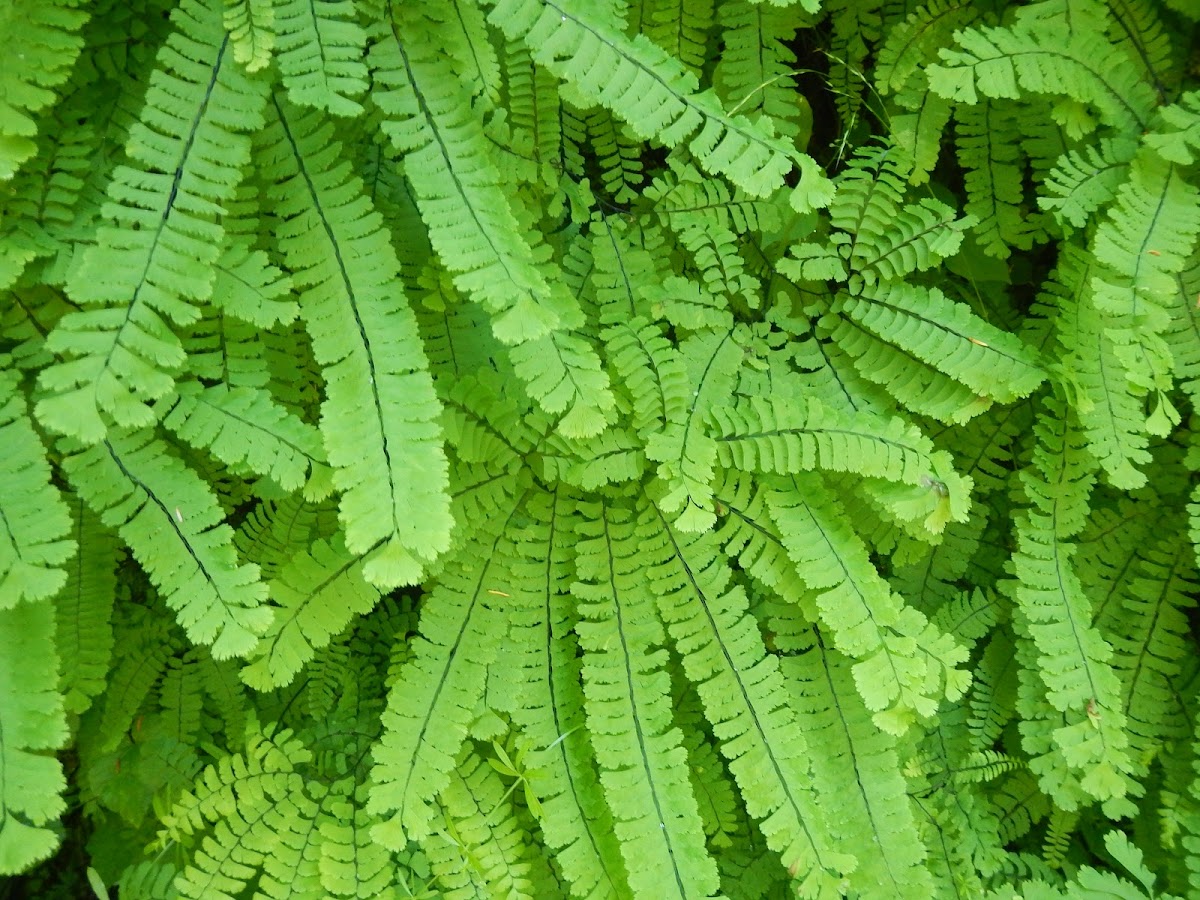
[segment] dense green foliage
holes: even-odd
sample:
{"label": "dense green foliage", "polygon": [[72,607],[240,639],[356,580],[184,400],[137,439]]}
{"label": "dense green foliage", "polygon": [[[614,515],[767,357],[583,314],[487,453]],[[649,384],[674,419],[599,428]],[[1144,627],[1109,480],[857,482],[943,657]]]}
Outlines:
{"label": "dense green foliage", "polygon": [[1105,897],[1200,896],[1200,481],[1200,5],[1187,0],[0,0],[0,869],[16,897],[301,898]]}

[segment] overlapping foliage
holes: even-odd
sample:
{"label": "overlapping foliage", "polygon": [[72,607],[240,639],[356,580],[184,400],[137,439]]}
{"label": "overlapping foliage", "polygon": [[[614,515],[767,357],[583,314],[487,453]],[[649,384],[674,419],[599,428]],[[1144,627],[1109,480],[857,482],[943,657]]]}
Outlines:
{"label": "overlapping foliage", "polygon": [[1162,897],[1200,894],[1199,576],[1200,473],[1200,10],[1182,0],[321,0],[0,0],[0,702],[0,871],[23,896],[152,898],[483,897]]}

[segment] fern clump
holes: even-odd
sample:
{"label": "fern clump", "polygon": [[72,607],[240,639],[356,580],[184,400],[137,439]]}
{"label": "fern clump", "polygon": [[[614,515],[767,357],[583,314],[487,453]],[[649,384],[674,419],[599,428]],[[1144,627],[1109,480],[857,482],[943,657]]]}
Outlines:
{"label": "fern clump", "polygon": [[1184,0],[328,0],[0,0],[0,672],[0,870],[17,896],[154,898],[675,898],[1184,897],[1200,893],[1200,734],[1197,730],[1200,575],[1200,13]]}

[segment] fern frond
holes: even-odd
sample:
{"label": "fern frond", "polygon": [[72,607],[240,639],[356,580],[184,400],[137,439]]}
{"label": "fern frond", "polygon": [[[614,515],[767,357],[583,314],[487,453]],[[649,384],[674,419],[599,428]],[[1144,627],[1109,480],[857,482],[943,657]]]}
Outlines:
{"label": "fern frond", "polygon": [[111,532],[101,526],[95,515],[77,498],[68,501],[72,519],[71,535],[78,549],[67,569],[67,582],[54,598],[56,613],[56,641],[60,654],[60,688],[64,694],[64,707],[68,713],[80,714],[90,707],[94,698],[104,691],[114,643],[111,621],[116,593],[116,569],[119,559],[117,542]]}
{"label": "fern frond", "polygon": [[929,64],[936,60],[938,48],[948,45],[955,31],[974,23],[980,12],[973,6],[960,0],[931,0],[909,13],[906,19],[888,29],[887,36],[877,53],[874,72],[876,86],[881,94],[900,92]]}
{"label": "fern frond", "polygon": [[975,219],[974,230],[987,254],[1006,259],[1013,248],[1028,250],[1032,243],[1032,235],[1022,209],[1024,201],[1024,166],[1020,151],[1019,121],[1003,105],[985,100],[975,105],[960,105],[955,112],[959,162],[966,170],[964,181],[967,194],[965,211]]}
{"label": "fern frond", "polygon": [[1128,165],[1137,151],[1136,141],[1121,137],[1113,137],[1082,145],[1064,154],[1043,182],[1039,204],[1042,209],[1051,211],[1062,226],[1082,230],[1094,214],[1111,200],[1128,175]]}
{"label": "fern frond", "polygon": [[106,440],[85,449],[71,448],[62,465],[75,491],[99,514],[105,525],[118,531],[194,643],[211,644],[215,659],[248,655],[269,623],[271,614],[262,606],[266,588],[258,579],[258,567],[239,564],[225,516],[207,483],[185,465],[150,431],[128,432],[115,429]]}
{"label": "fern frond", "polygon": [[1030,764],[1044,790],[1065,810],[1077,807],[1081,793],[1103,801],[1119,799],[1126,793],[1130,763],[1119,681],[1111,666],[1112,649],[1092,624],[1092,609],[1071,563],[1075,547],[1068,540],[1083,528],[1094,463],[1085,450],[1082,434],[1065,419],[1057,402],[1046,399],[1047,412],[1035,427],[1040,441],[1034,457],[1034,470],[1025,469],[1023,483],[1033,505],[1018,521],[1018,547],[1012,558],[1017,581],[1012,591],[1018,607],[1013,619],[1019,633],[1029,642],[1028,679],[1039,679],[1044,686],[1042,699],[1026,690],[1017,707],[1026,721],[1025,748],[1034,758]]}
{"label": "fern frond", "polygon": [[493,315],[495,335],[508,345],[535,339],[560,326],[558,317],[548,303],[550,289],[534,263],[533,251],[502,188],[502,180],[479,121],[448,61],[438,54],[434,25],[418,11],[400,9],[389,2],[369,54],[373,77],[383,89],[371,95],[384,117],[382,128],[397,149],[405,153],[405,169],[429,232],[429,239],[444,265],[454,273],[457,289],[479,300]]}
{"label": "fern frond", "polygon": [[1182,95],[1177,103],[1162,108],[1159,112],[1162,124],[1144,138],[1146,145],[1152,148],[1164,159],[1175,164],[1185,166],[1194,162],[1200,154],[1200,91],[1191,91]]}
{"label": "fern frond", "polygon": [[1121,681],[1122,709],[1128,720],[1129,752],[1137,774],[1144,778],[1151,761],[1170,742],[1183,739],[1187,733],[1186,721],[1173,686],[1186,653],[1187,613],[1195,606],[1197,579],[1193,552],[1181,530],[1172,529],[1138,553],[1138,570],[1125,593],[1122,604],[1097,624],[1113,647],[1113,667]]}
{"label": "fern frond", "polygon": [[48,339],[48,347],[67,358],[42,372],[40,383],[49,393],[38,404],[38,418],[50,429],[94,444],[107,433],[106,415],[122,427],[145,427],[154,417],[146,403],[167,394],[185,355],[167,320],[187,326],[200,317],[195,305],[209,299],[224,232],[220,220],[226,203],[232,200],[251,150],[248,133],[262,127],[265,83],[247,77],[233,60],[222,24],[219,0],[184,0],[176,10],[176,30],[158,54],[160,76],[150,85],[141,121],[132,126],[126,148],[130,164],[115,168],[95,245],[85,250],[68,283],[68,294],[85,308],[65,316]]}
{"label": "fern frond", "polygon": [[733,408],[719,407],[712,410],[718,461],[724,466],[768,474],[791,475],[814,470],[851,473],[920,488],[909,500],[917,509],[904,516],[914,520],[923,511],[932,530],[939,531],[947,520],[965,520],[971,481],[954,472],[949,455],[936,449],[918,430],[899,419],[859,413],[854,419],[833,412],[812,398],[803,410],[797,403],[753,397]]}
{"label": "fern frond", "polygon": [[867,288],[858,297],[841,295],[834,310],[852,318],[873,334],[960,382],[979,395],[1004,404],[1031,394],[1045,377],[1033,351],[1018,338],[974,315],[965,305],[951,301],[939,289],[903,284],[886,284]]}
{"label": "fern frond", "polygon": [[387,847],[400,850],[410,839],[423,840],[434,828],[434,798],[444,789],[485,690],[487,669],[494,659],[507,626],[502,612],[488,605],[489,590],[504,592],[505,572],[496,551],[514,511],[510,508],[499,526],[501,536],[471,540],[448,565],[421,611],[420,637],[411,640],[412,654],[390,686],[388,706],[382,717],[384,732],[374,752],[375,768],[368,810],[382,819],[373,829],[374,838]]}
{"label": "fern frond", "polygon": [[684,671],[700,697],[704,711],[744,797],[750,815],[762,821],[763,834],[807,894],[815,896],[833,890],[843,874],[855,867],[849,854],[838,850],[836,835],[809,789],[806,745],[785,701],[786,691],[774,659],[767,654],[742,587],[730,584],[732,572],[717,552],[717,540],[709,533],[690,535],[675,530],[658,509],[649,503],[641,513],[637,531],[642,552],[654,555],[647,575],[662,617],[683,660]]}
{"label": "fern frond", "polygon": [[529,804],[575,897],[614,897],[627,892],[625,869],[613,830],[612,816],[604,800],[585,722],[581,672],[573,626],[576,620],[567,590],[572,578],[571,559],[575,535],[575,499],[560,489],[553,495],[538,491],[527,495],[525,508],[530,520],[514,546],[503,591],[512,628],[492,674],[493,683],[503,681],[496,693],[517,727],[516,750],[526,758],[526,784],[538,802]]}
{"label": "fern frond", "polygon": [[254,689],[266,691],[289,684],[305,663],[355,616],[368,613],[379,600],[379,590],[365,580],[362,559],[349,553],[339,538],[318,542],[291,559],[269,586],[269,592],[274,604],[267,607],[273,615],[272,622],[263,634],[251,662],[242,671],[242,679]]}
{"label": "fern frond", "polygon": [[1114,485],[1125,489],[1136,488],[1145,483],[1145,476],[1139,467],[1150,461],[1144,405],[1130,391],[1118,348],[1105,330],[1103,317],[1096,308],[1089,290],[1095,262],[1076,245],[1064,243],[1057,268],[1047,283],[1041,300],[1058,308],[1054,323],[1058,336],[1066,351],[1060,363],[1064,376],[1077,393],[1073,404],[1088,440],[1088,449],[1101,464]]}
{"label": "fern frond", "polygon": [[792,140],[797,149],[803,150],[807,146],[812,127],[812,111],[796,94],[793,74],[797,59],[789,45],[795,36],[800,20],[793,12],[779,9],[780,3],[769,5],[748,0],[720,3],[717,11],[723,47],[712,76],[713,84],[731,110],[748,114],[760,114],[770,118],[779,134]]}
{"label": "fern frond", "polygon": [[640,138],[654,137],[670,148],[687,141],[689,150],[703,169],[724,176],[751,195],[766,196],[782,185],[784,176],[796,165],[801,168],[801,182],[793,194],[793,204],[805,210],[829,201],[829,185],[811,158],[801,155],[744,116],[727,114],[713,92],[697,92],[697,78],[643,35],[628,40],[615,26],[575,0],[500,0],[488,17],[512,40],[520,38],[533,50],[535,60],[569,83],[582,96],[620,115]]}
{"label": "fern frond", "polygon": [[0,182],[10,181],[20,168],[36,151],[37,122],[32,118],[56,99],[55,90],[66,81],[83,45],[79,32],[90,16],[88,5],[77,0],[50,0],[31,6],[6,3],[0,10],[0,32],[7,36],[4,62],[0,66],[0,122]]}
{"label": "fern frond", "polygon": [[649,8],[643,15],[640,32],[671,56],[679,60],[691,71],[699,73],[706,62],[707,54],[708,31],[712,28],[714,15],[713,0],[649,0]]}
{"label": "fern frond", "polygon": [[881,729],[901,735],[915,718],[932,716],[942,695],[954,699],[966,689],[964,674],[953,667],[967,658],[964,650],[930,624],[926,617],[893,594],[870,561],[863,542],[849,527],[840,503],[815,474],[806,474],[781,483],[766,498],[797,573],[815,594],[816,611],[839,651],[858,661],[853,668],[857,688]]}
{"label": "fern frond", "polygon": [[62,795],[66,786],[60,762],[52,755],[68,737],[62,697],[58,690],[58,660],[54,640],[54,607],[47,602],[31,602],[0,610],[0,733],[5,737],[0,747],[0,762],[5,776],[0,784],[0,873],[14,876],[53,854],[60,839],[51,823],[66,810]]}
{"label": "fern frond", "polygon": [[603,785],[633,892],[683,898],[715,896],[719,886],[717,867],[706,850],[702,822],[683,767],[686,757],[679,730],[672,726],[665,636],[638,562],[640,539],[630,512],[617,507],[581,504],[576,560],[580,581],[572,585],[582,619],[576,626],[583,651],[585,709]]}
{"label": "fern frond", "polygon": [[1191,400],[1193,409],[1200,408],[1200,256],[1194,255],[1182,273],[1176,276],[1177,288],[1169,308],[1172,316],[1172,322],[1164,336],[1172,355],[1174,379],[1181,389]]}
{"label": "fern frond", "polygon": [[977,28],[959,32],[956,36],[960,49],[941,49],[942,63],[927,67],[930,88],[943,97],[968,104],[978,103],[980,94],[995,99],[1019,99],[1022,90],[1037,94],[1061,95],[1095,108],[1102,122],[1128,134],[1146,130],[1157,102],[1153,89],[1144,81],[1131,61],[1093,29],[1082,29],[1072,34],[1072,41],[1064,42],[1059,30],[1031,26],[1027,28]]}
{"label": "fern frond", "polygon": [[509,794],[495,769],[477,753],[467,747],[439,799],[445,823],[435,837],[427,840],[433,871],[447,897],[504,897],[513,900],[536,900],[538,894],[534,885],[535,849],[531,844]]}
{"label": "fern frond", "polygon": [[1164,435],[1179,418],[1164,394],[1170,384],[1171,356],[1160,335],[1169,325],[1168,305],[1176,288],[1174,276],[1184,268],[1200,234],[1200,191],[1180,168],[1147,151],[1140,152],[1131,163],[1129,180],[1121,187],[1107,217],[1098,227],[1090,249],[1101,264],[1092,283],[1096,308],[1104,315],[1106,328],[1124,364],[1131,391],[1136,397],[1152,391],[1157,397],[1158,408],[1145,425],[1151,433]]}
{"label": "fern frond", "polygon": [[223,757],[215,764],[207,767],[190,790],[181,795],[163,817],[159,840],[165,845],[172,840],[188,848],[188,863],[173,883],[181,898],[192,900],[233,897],[241,893],[281,844],[286,847],[297,842],[296,834],[310,829],[318,807],[305,791],[303,780],[295,769],[311,759],[311,753],[287,730],[271,735],[251,734],[243,752]]}
{"label": "fern frond", "polygon": [[[55,595],[67,580],[64,565],[76,550],[71,533],[71,518],[62,496],[51,482],[45,449],[28,416],[19,374],[11,369],[0,370],[0,445],[5,448],[0,458],[0,611],[24,602],[44,600]],[[0,365],[5,365],[12,358],[0,354]]]}
{"label": "fern frond", "polygon": [[276,15],[275,0],[225,0],[223,21],[232,41],[235,60],[246,67],[247,71],[252,73],[264,69],[271,61],[276,39],[275,23]]}
{"label": "fern frond", "polygon": [[230,234],[216,266],[212,302],[217,309],[261,328],[269,328],[277,323],[290,324],[297,316],[298,308],[290,293],[290,280],[271,264],[263,251],[252,248],[250,239]]}
{"label": "fern frond", "polygon": [[296,105],[323,109],[335,115],[353,117],[362,113],[364,107],[355,99],[367,89],[368,73],[364,59],[367,36],[357,20],[353,0],[327,0],[318,4],[302,0],[273,0],[276,41],[276,60],[290,101]]}
{"label": "fern frond", "polygon": [[813,629],[805,651],[786,657],[781,664],[798,725],[821,752],[812,754],[813,781],[819,804],[836,813],[827,817],[835,845],[858,849],[858,864],[846,879],[849,889],[867,896],[878,891],[895,898],[924,898],[932,895],[933,885],[927,870],[922,864],[925,853],[908,800],[907,787],[901,773],[895,737],[876,728],[856,688],[848,659],[824,645],[819,631]]}
{"label": "fern frond", "polygon": [[692,389],[692,396],[686,415],[667,424],[664,430],[651,436],[646,445],[646,457],[660,463],[657,474],[669,490],[659,503],[668,512],[680,515],[676,522],[687,531],[705,530],[714,522],[711,501],[717,446],[705,428],[706,413],[729,396],[742,355],[732,333],[709,333],[693,336],[682,343],[680,350]]}
{"label": "fern frond", "polygon": [[1017,694],[1017,666],[1011,637],[1006,630],[999,630],[992,635],[972,675],[972,687],[969,699],[970,717],[967,726],[971,734],[973,747],[980,750],[992,748],[1015,713]]}
{"label": "fern frond", "polygon": [[399,265],[380,221],[332,135],[333,125],[318,113],[299,111],[276,99],[272,106],[277,115],[264,139],[276,177],[269,191],[283,220],[278,238],[299,283],[305,285],[300,307],[326,382],[321,428],[336,488],[341,491],[340,512],[350,553],[373,552],[363,572],[368,581],[385,588],[417,582],[423,569],[448,547],[451,527],[446,461],[437,420],[440,411],[414,317],[406,303],[397,276]]}
{"label": "fern frond", "polygon": [[501,71],[497,53],[488,30],[484,10],[472,0],[453,0],[449,3],[427,0],[421,4],[437,30],[442,51],[454,61],[453,68],[459,80],[466,85],[473,100],[479,100],[487,107],[495,105],[501,94]]}
{"label": "fern frond", "polygon": [[319,849],[319,860],[316,867],[320,876],[319,891],[338,896],[386,896],[387,889],[394,884],[397,875],[394,857],[388,850],[373,842],[369,828],[374,820],[365,811],[367,789],[352,778],[338,780],[324,799],[322,814],[317,820],[315,841]]}
{"label": "fern frond", "polygon": [[317,429],[298,419],[276,404],[267,393],[250,388],[228,388],[223,385],[204,388],[198,382],[179,383],[163,415],[164,426],[195,447],[209,450],[227,466],[242,466],[272,480],[286,491],[297,491],[325,465],[324,452]]}
{"label": "fern frond", "polygon": [[667,423],[679,421],[687,415],[689,382],[683,361],[679,353],[663,335],[659,328],[641,316],[612,326],[603,333],[606,346],[606,357],[631,401],[631,425],[644,440],[665,428]]}

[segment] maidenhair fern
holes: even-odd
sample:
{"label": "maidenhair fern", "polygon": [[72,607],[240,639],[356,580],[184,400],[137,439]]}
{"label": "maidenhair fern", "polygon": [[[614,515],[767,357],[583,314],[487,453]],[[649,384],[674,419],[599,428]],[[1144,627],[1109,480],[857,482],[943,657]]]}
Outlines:
{"label": "maidenhair fern", "polygon": [[1196,729],[1200,582],[1200,11],[1176,0],[0,0],[0,871],[3,896],[154,898],[674,898],[1183,897],[1200,893],[1200,733]]}

